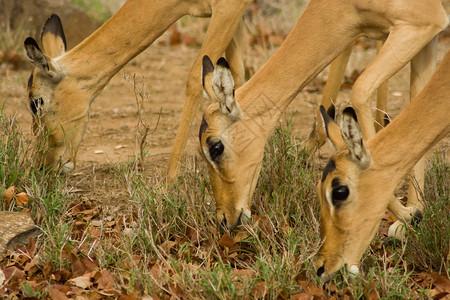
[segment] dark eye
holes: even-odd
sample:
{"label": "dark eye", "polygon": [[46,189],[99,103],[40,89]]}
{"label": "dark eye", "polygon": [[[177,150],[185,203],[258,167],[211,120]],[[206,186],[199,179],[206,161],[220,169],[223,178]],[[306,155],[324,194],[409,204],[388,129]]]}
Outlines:
{"label": "dark eye", "polygon": [[210,156],[212,160],[214,160],[223,154],[224,150],[224,147],[221,141],[218,141],[209,147]]}
{"label": "dark eye", "polygon": [[346,200],[349,195],[349,190],[347,186],[339,186],[335,188],[334,188],[332,192],[332,196],[333,204],[335,204],[335,201],[341,201]]}

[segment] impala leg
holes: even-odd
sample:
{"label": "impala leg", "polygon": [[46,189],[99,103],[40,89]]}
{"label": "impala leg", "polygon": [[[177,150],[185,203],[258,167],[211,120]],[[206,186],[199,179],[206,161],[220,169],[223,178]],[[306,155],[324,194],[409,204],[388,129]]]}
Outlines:
{"label": "impala leg", "polygon": [[398,220],[392,224],[389,228],[388,235],[389,237],[393,237],[404,241],[405,233],[405,228],[404,226],[405,222],[409,222],[414,220],[417,222],[422,219],[422,215],[421,211],[415,207],[408,207],[403,205],[397,197],[393,197],[389,203],[388,208],[395,216]]}
{"label": "impala leg", "polygon": [[440,31],[440,27],[435,25],[425,25],[421,26],[407,25],[403,25],[393,29],[374,61],[369,66],[358,78],[353,87],[351,99],[353,105],[356,110],[357,117],[365,140],[369,139],[375,135],[375,131],[370,100],[371,96],[379,86],[393,75],[414,58],[417,53],[430,42],[433,37]]}
{"label": "impala leg", "polygon": [[[385,121],[387,107],[387,103],[389,87],[389,82],[388,80],[381,84],[377,91],[377,106],[376,104],[377,109],[375,112],[375,128],[377,132],[386,126]],[[377,41],[377,51],[379,52],[383,45],[383,41]]]}
{"label": "impala leg", "polygon": [[[420,92],[429,80],[434,72],[436,68],[437,44],[437,37],[435,37],[428,45],[421,50],[411,62],[411,75],[410,99],[414,99]],[[407,205],[423,210],[423,205],[421,196],[424,190],[424,181],[425,157],[423,157],[416,165],[412,173],[408,191],[408,200]]]}
{"label": "impala leg", "polygon": [[[332,102],[336,100],[349,58],[351,54],[353,47],[354,43],[352,43],[331,63],[329,75],[324,89],[322,98],[321,103],[327,110],[333,104]],[[320,148],[325,142],[327,137],[322,124],[321,119],[320,111],[318,111],[313,127],[308,139],[305,144],[306,149],[310,152],[313,152],[316,148]]]}
{"label": "impala leg", "polygon": [[244,44],[244,26],[242,20],[241,20],[230,43],[225,51],[225,55],[228,62],[230,66],[234,81],[236,89],[243,85],[245,81],[245,70],[243,57],[244,49],[243,50]]}
{"label": "impala leg", "polygon": [[217,1],[216,5],[212,8],[212,16],[201,50],[194,63],[188,77],[186,93],[186,99],[171,155],[169,160],[167,180],[167,183],[172,183],[178,173],[180,161],[185,148],[188,137],[190,126],[197,111],[203,94],[201,81],[202,59],[204,55],[208,55],[215,62],[224,52],[231,41],[241,19],[244,11],[248,5],[248,1],[243,1],[235,0],[233,1]]}

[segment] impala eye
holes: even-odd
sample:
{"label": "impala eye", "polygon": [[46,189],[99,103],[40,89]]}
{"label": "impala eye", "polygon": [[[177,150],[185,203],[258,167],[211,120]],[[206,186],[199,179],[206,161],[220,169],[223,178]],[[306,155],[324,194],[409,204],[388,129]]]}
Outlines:
{"label": "impala eye", "polygon": [[349,195],[349,190],[347,186],[339,186],[335,188],[334,188],[332,192],[332,196],[333,204],[335,204],[338,202],[343,201],[347,199]]}
{"label": "impala eye", "polygon": [[219,141],[210,146],[209,149],[211,159],[214,160],[216,159],[223,154],[224,150],[224,146],[222,142],[219,139]]}

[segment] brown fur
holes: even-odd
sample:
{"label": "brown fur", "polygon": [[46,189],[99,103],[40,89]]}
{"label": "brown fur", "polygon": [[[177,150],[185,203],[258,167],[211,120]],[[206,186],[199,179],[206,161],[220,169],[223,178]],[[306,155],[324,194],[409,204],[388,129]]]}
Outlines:
{"label": "brown fur", "polygon": [[[226,216],[228,225],[232,227],[237,223],[241,211],[250,208],[251,199],[259,174],[266,139],[274,128],[281,114],[299,91],[357,38],[363,36],[376,39],[386,38],[386,42],[373,62],[359,78],[354,86],[351,99],[354,106],[365,138],[369,138],[374,135],[373,123],[368,99],[381,83],[385,81],[415,57],[423,47],[429,43],[438,32],[447,25],[447,18],[440,1],[403,0],[385,1],[340,0],[336,1],[312,0],[291,32],[277,51],[263,67],[243,86],[236,91],[236,97],[243,111],[241,119],[233,122],[228,116],[218,112],[218,105],[213,105],[207,109],[204,117],[209,126],[202,136],[200,143],[202,149],[208,137],[222,137],[225,147],[224,157],[219,166],[208,163],[211,181],[219,210],[227,210],[217,216],[221,219]],[[417,67],[416,74],[421,74],[421,70]]]}
{"label": "brown fur", "polygon": [[25,45],[29,59],[37,67],[34,71],[28,94],[29,102],[42,98],[43,103],[40,116],[34,116],[35,122],[48,131],[51,150],[45,161],[46,166],[61,161],[65,171],[70,171],[74,166],[76,155],[88,123],[90,105],[111,79],[125,64],[155,41],[169,26],[184,15],[204,17],[212,16],[203,45],[189,75],[186,94],[186,105],[184,109],[171,160],[168,181],[172,180],[177,173],[179,160],[185,145],[189,128],[202,95],[202,88],[200,84],[201,68],[201,59],[206,53],[215,60],[226,51],[230,58],[230,63],[238,85],[242,84],[244,73],[240,51],[242,40],[242,36],[240,23],[242,15],[250,0],[167,0],[128,0],[116,14],[101,27],[72,50],[65,52],[65,43],[62,27],[55,23],[56,18],[51,17],[44,27],[41,37],[42,51],[27,39]]}
{"label": "brown fur", "polygon": [[[339,268],[344,264],[349,268],[353,266],[358,266],[362,255],[367,248],[377,229],[387,207],[396,214],[409,213],[415,212],[407,209],[392,198],[394,190],[417,162],[429,149],[450,132],[450,121],[448,117],[450,112],[450,50],[438,69],[424,89],[400,115],[388,126],[382,130],[364,146],[369,152],[370,166],[365,169],[361,168],[358,161],[350,155],[351,147],[342,147],[332,158],[336,164],[336,169],[328,174],[323,182],[319,183],[318,191],[321,207],[321,225],[322,237],[324,242],[318,256],[317,265],[323,279],[327,279]],[[337,180],[343,185],[347,186],[350,192],[348,197],[339,208],[331,204],[329,199],[332,188],[331,184],[333,180]],[[330,133],[334,139],[339,139],[340,133]]]}

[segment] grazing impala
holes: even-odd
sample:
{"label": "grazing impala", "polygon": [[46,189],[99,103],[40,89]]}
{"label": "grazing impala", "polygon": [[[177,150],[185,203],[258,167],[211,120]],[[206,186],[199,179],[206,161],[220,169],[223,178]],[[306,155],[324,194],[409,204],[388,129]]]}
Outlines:
{"label": "grazing impala", "polygon": [[51,149],[45,160],[45,164],[61,163],[63,171],[67,172],[73,169],[78,149],[88,123],[90,106],[92,102],[118,71],[129,61],[149,46],[173,23],[184,15],[204,17],[211,16],[211,20],[200,52],[192,67],[187,83],[186,100],[181,123],[177,135],[175,146],[178,151],[173,155],[169,177],[173,178],[177,169],[179,157],[185,145],[189,127],[202,95],[202,88],[200,84],[201,68],[201,59],[206,53],[216,59],[225,52],[230,62],[238,84],[243,83],[244,71],[241,56],[242,26],[239,26],[242,15],[250,0],[132,0],[128,0],[115,15],[96,31],[73,49],[67,52],[64,32],[59,18],[54,15],[49,18],[44,26],[41,37],[42,52],[34,38],[26,38],[25,47],[28,58],[36,67],[29,79],[27,92],[30,110],[33,115],[34,128],[42,124],[49,134],[49,142]]}
{"label": "grazing impala", "polygon": [[413,90],[417,91],[424,86],[432,72],[434,58],[429,54],[437,44],[429,42],[448,24],[447,16],[440,1],[403,0],[385,1],[341,0],[335,1],[311,0],[296,25],[281,46],[263,67],[245,84],[235,92],[230,93],[232,79],[228,78],[231,73],[222,70],[225,64],[221,61],[218,71],[210,72],[213,68],[209,62],[204,65],[204,88],[212,98],[219,101],[208,108],[205,112],[200,130],[200,147],[207,161],[211,183],[217,203],[217,217],[232,229],[249,216],[251,200],[260,171],[265,142],[275,126],[281,114],[302,88],[310,81],[357,38],[363,36],[376,39],[385,39],[385,43],[372,63],[359,77],[354,85],[351,98],[352,103],[356,110],[365,138],[370,138],[375,132],[372,119],[369,98],[378,87],[411,60],[412,66],[412,76]]}
{"label": "grazing impala", "polygon": [[323,244],[319,252],[317,263],[317,274],[324,280],[329,279],[342,265],[346,265],[351,273],[357,273],[360,259],[376,232],[386,208],[390,210],[400,219],[409,220],[413,217],[422,215],[420,211],[413,208],[413,211],[399,205],[393,196],[394,190],[417,162],[429,149],[450,132],[450,50],[429,82],[418,96],[400,114],[394,121],[366,143],[363,139],[353,109],[348,108],[344,110],[340,127],[328,116],[323,108],[321,110],[328,137],[337,150],[328,163],[318,187],[321,210],[321,232]]}

